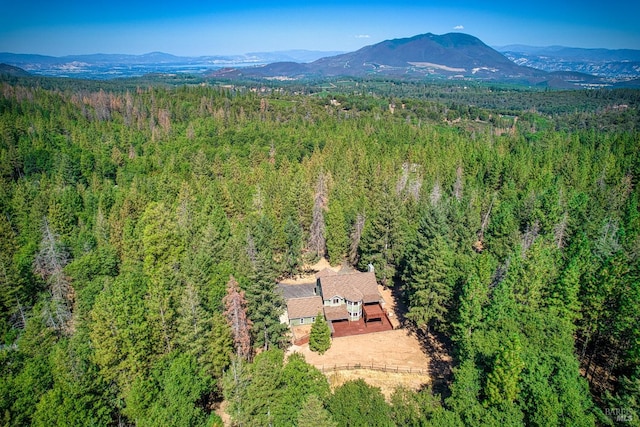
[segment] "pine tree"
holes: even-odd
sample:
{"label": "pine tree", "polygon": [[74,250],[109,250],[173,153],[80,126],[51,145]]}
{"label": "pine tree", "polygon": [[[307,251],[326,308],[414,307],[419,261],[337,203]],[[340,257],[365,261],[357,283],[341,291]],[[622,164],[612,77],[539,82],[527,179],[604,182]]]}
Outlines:
{"label": "pine tree", "polygon": [[581,303],[578,297],[583,277],[588,275],[590,269],[588,265],[591,255],[588,242],[584,236],[580,236],[573,242],[568,250],[568,259],[564,267],[550,289],[547,304],[554,307],[563,317],[572,324],[580,314]]}
{"label": "pine tree", "polygon": [[297,427],[337,427],[337,423],[333,421],[328,411],[324,407],[318,396],[314,394],[310,394],[305,401],[298,415],[297,422]]}
{"label": "pine tree", "polygon": [[27,290],[25,286],[26,278],[19,275],[13,259],[18,247],[16,235],[5,215],[0,215],[0,326],[5,322],[9,323],[11,317],[14,313],[18,315],[18,322],[14,323],[24,329],[26,321],[22,306],[26,302]]}
{"label": "pine tree", "polygon": [[182,352],[193,356],[201,367],[206,363],[206,355],[210,345],[209,338],[211,327],[211,321],[210,316],[201,305],[200,297],[197,290],[193,284],[187,283],[182,292],[179,305],[177,311],[176,343],[181,348]]}
{"label": "pine tree", "polygon": [[368,385],[365,381],[361,379],[351,380],[336,388],[335,393],[329,398],[328,407],[334,420],[340,425],[359,427],[372,426],[386,427],[392,425],[390,408],[379,388]]}
{"label": "pine tree", "polygon": [[302,230],[293,217],[288,216],[284,228],[286,249],[285,247],[285,254],[284,267],[287,274],[291,277],[298,273],[301,265],[302,237]]}
{"label": "pine tree", "polygon": [[223,300],[225,310],[224,314],[231,329],[236,352],[236,355],[242,359],[249,360],[251,356],[251,346],[250,329],[252,325],[246,314],[246,308],[247,304],[244,291],[240,289],[238,284],[234,277],[230,276],[229,282],[227,284],[227,294]]}
{"label": "pine tree", "polygon": [[488,374],[485,389],[485,393],[487,396],[487,402],[491,405],[497,405],[503,403],[511,403],[515,401],[518,396],[520,389],[519,385],[520,379],[520,375],[525,365],[522,360],[520,354],[522,350],[518,336],[515,335],[508,339],[506,345],[499,350],[494,362],[492,371]]}
{"label": "pine tree", "polygon": [[443,215],[437,208],[423,216],[419,226],[413,250],[410,253],[404,278],[409,302],[409,310],[406,316],[423,330],[428,331],[433,323],[443,323],[451,301],[453,286],[451,275],[453,256],[450,244],[446,236],[446,229]]}
{"label": "pine tree", "polygon": [[295,352],[289,355],[282,371],[282,382],[283,390],[279,406],[273,408],[274,421],[274,425],[289,425],[294,424],[300,411],[304,409],[305,396],[313,395],[320,399],[326,399],[330,394],[329,384],[326,376],[319,370],[306,362],[304,356],[300,353]]}
{"label": "pine tree", "polygon": [[120,390],[127,390],[135,378],[146,373],[150,365],[150,360],[158,354],[157,345],[153,338],[147,320],[144,306],[141,302],[144,297],[146,285],[142,272],[125,272],[99,294],[90,314],[91,321],[89,334],[93,350],[93,361],[99,366],[102,377],[107,381],[116,383]]}
{"label": "pine tree", "polygon": [[329,262],[333,265],[341,264],[347,254],[348,238],[344,214],[341,203],[337,202],[335,199],[330,203],[326,218],[327,232],[326,246]]}
{"label": "pine tree", "polygon": [[256,347],[262,347],[265,351],[273,347],[284,348],[289,342],[287,325],[280,322],[280,317],[285,309],[284,297],[276,290],[277,284],[275,277],[275,273],[270,256],[266,256],[264,252],[257,254],[254,269],[249,279],[246,295],[248,303],[248,315],[253,325],[251,329],[253,341]]}
{"label": "pine tree", "polygon": [[309,343],[310,350],[323,354],[331,347],[331,331],[323,315],[320,311],[316,316],[310,332]]}
{"label": "pine tree", "polygon": [[204,425],[207,416],[200,404],[211,391],[212,383],[211,378],[200,370],[193,356],[174,352],[159,359],[156,363],[147,379],[141,378],[134,382],[131,390],[125,397],[126,404],[125,413],[139,426],[175,426],[198,427]]}
{"label": "pine tree", "polygon": [[404,239],[403,239],[400,214],[400,204],[398,199],[385,193],[378,202],[378,211],[368,217],[368,223],[365,225],[360,243],[360,254],[359,267],[365,271],[371,263],[375,268],[375,274],[378,281],[384,286],[392,287],[400,257]]}
{"label": "pine tree", "polygon": [[165,279],[159,278],[150,281],[144,303],[147,313],[147,319],[148,325],[158,352],[167,354],[172,351],[175,343],[176,313],[173,292],[174,282],[170,277]]}
{"label": "pine tree", "polygon": [[148,292],[145,302],[148,312],[147,318],[149,327],[154,335],[154,339],[163,353],[170,353],[174,346],[176,322],[175,315],[176,302],[174,292],[177,282],[180,263],[185,248],[184,242],[180,237],[174,214],[162,203],[149,203],[138,223],[142,231],[143,255],[143,270],[149,280]]}
{"label": "pine tree", "polygon": [[479,328],[483,319],[483,306],[488,302],[488,286],[481,283],[479,278],[476,274],[472,274],[465,282],[462,286],[458,311],[458,317],[457,321],[454,325],[455,332],[454,337],[459,343],[460,347],[460,353],[467,357],[472,350],[471,340],[474,331]]}
{"label": "pine tree", "polygon": [[184,243],[180,237],[174,214],[162,203],[151,203],[146,208],[138,224],[142,231],[142,239],[144,255],[143,263],[144,271],[152,281],[159,281],[174,275],[175,270],[179,267],[180,260],[185,249]]}
{"label": "pine tree", "polygon": [[208,338],[208,351],[206,355],[205,369],[215,378],[221,378],[225,369],[231,364],[231,359],[233,355],[234,347],[234,342],[231,329],[222,314],[215,312],[212,316],[211,322],[212,326]]}
{"label": "pine tree", "polygon": [[241,412],[243,416],[237,420],[241,424],[261,426],[275,425],[275,412],[277,407],[281,404],[282,396],[284,390],[282,382],[282,372],[284,357],[283,351],[277,349],[271,349],[260,353],[256,356],[254,362],[249,368],[250,380],[246,387],[246,398],[242,404]]}

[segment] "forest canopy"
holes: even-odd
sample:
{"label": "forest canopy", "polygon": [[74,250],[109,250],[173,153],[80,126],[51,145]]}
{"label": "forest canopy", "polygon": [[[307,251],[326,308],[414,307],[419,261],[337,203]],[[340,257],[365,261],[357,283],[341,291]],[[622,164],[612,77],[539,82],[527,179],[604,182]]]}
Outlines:
{"label": "forest canopy", "polygon": [[[222,425],[215,410],[224,398],[232,425],[347,425],[345,420],[366,416],[366,425],[612,425],[621,414],[638,425],[640,390],[640,189],[639,91],[629,90],[551,91],[452,83],[406,83],[369,80],[295,83],[256,82],[126,81],[105,84],[37,78],[2,80],[0,88],[0,417],[3,425]],[[326,378],[299,355],[283,356],[290,337],[279,319],[285,304],[276,288],[278,279],[294,276],[320,257],[363,270],[374,264],[378,282],[395,289],[407,305],[406,325],[422,337],[437,336],[449,344],[455,361],[443,389],[397,390],[389,400],[361,380],[331,390]]]}

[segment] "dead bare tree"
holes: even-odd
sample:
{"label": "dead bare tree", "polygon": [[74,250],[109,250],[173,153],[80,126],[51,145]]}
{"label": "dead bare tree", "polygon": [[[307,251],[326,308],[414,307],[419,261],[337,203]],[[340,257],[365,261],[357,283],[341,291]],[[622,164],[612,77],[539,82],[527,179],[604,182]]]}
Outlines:
{"label": "dead bare tree", "polygon": [[11,317],[10,321],[12,326],[18,329],[25,329],[27,324],[27,307],[22,306],[18,298],[16,296],[16,309],[15,313]]}
{"label": "dead bare tree", "polygon": [[34,260],[34,271],[44,279],[45,279],[48,285],[51,298],[51,306],[42,313],[47,324],[55,329],[66,333],[69,329],[69,322],[71,318],[71,312],[73,301],[73,290],[68,279],[63,270],[69,260],[67,252],[61,244],[59,237],[51,227],[46,218],[44,218],[42,228],[42,239],[40,245],[40,249]]}
{"label": "dead bare tree", "polygon": [[257,266],[258,259],[258,255],[257,250],[255,245],[255,241],[250,231],[247,231],[247,250],[246,248],[248,258],[251,263],[253,269],[255,270]]}
{"label": "dead bare tree", "polygon": [[565,236],[568,224],[568,214],[566,211],[559,223],[555,225],[554,230],[554,241],[556,244],[557,248],[563,248],[564,244]]}
{"label": "dead bare tree", "polygon": [[454,184],[453,193],[454,191],[454,196],[458,202],[461,201],[463,194],[463,171],[462,166],[458,166],[456,170],[456,181]]}
{"label": "dead bare tree", "polygon": [[489,222],[490,215],[494,201],[495,201],[495,194],[487,210],[487,211],[483,217],[480,230],[478,230],[477,235],[478,240],[472,245],[476,252],[481,253],[484,249],[484,233]]}
{"label": "dead bare tree", "polygon": [[404,198],[411,197],[414,201],[418,201],[420,197],[420,192],[422,184],[422,178],[419,172],[419,165],[414,163],[409,163],[405,162],[402,166],[402,170],[401,175],[396,184],[396,195],[400,196],[404,192],[406,192]]}
{"label": "dead bare tree", "polygon": [[406,187],[407,183],[409,179],[409,164],[405,162],[402,166],[402,172],[400,177],[397,183],[396,184],[396,194],[399,195],[403,192]]}
{"label": "dead bare tree", "polygon": [[535,241],[539,234],[540,228],[539,220],[535,220],[532,224],[528,225],[526,230],[522,238],[521,245],[522,243],[522,258],[526,258],[526,254],[528,250]]}
{"label": "dead bare tree", "polygon": [[223,299],[223,303],[225,307],[224,315],[231,328],[237,356],[245,360],[249,360],[251,355],[251,349],[250,330],[252,325],[250,319],[247,318],[246,312],[247,302],[245,298],[245,293],[240,289],[238,284],[234,277],[230,276],[229,282],[227,284],[227,294]]}
{"label": "dead bare tree", "polygon": [[430,202],[432,206],[437,206],[442,196],[442,192],[440,182],[436,181],[434,185],[430,194]]}
{"label": "dead bare tree", "polygon": [[309,249],[315,252],[320,257],[324,257],[326,250],[325,225],[324,215],[324,211],[326,211],[328,202],[328,195],[327,176],[322,172],[320,172],[316,185],[314,198],[314,202],[309,242]]}

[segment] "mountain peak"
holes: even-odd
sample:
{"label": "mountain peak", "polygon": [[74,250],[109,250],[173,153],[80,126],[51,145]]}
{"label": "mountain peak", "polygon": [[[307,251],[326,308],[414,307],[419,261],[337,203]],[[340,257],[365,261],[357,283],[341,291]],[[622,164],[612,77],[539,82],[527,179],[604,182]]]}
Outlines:
{"label": "mountain peak", "polygon": [[[364,47],[354,52],[322,58],[302,67],[298,64],[289,66],[282,63],[276,63],[253,69],[238,70],[238,74],[268,77],[339,76],[359,76],[376,75],[419,78],[427,76],[468,77],[491,79],[540,75],[540,71],[516,65],[500,53],[488,46],[476,37],[463,33],[454,32],[441,35],[426,33],[407,38],[392,39]],[[225,70],[226,76],[230,76],[229,70]]]}

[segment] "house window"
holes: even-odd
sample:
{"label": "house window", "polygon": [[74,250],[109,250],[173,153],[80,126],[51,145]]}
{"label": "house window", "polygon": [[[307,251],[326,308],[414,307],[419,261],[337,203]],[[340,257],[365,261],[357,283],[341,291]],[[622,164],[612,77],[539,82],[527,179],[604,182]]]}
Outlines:
{"label": "house window", "polygon": [[340,304],[340,298],[337,297],[333,299],[333,304]]}
{"label": "house window", "polygon": [[300,318],[300,324],[304,324],[304,318]]}
{"label": "house window", "polygon": [[312,323],[315,322],[315,317],[312,317],[311,320]]}

